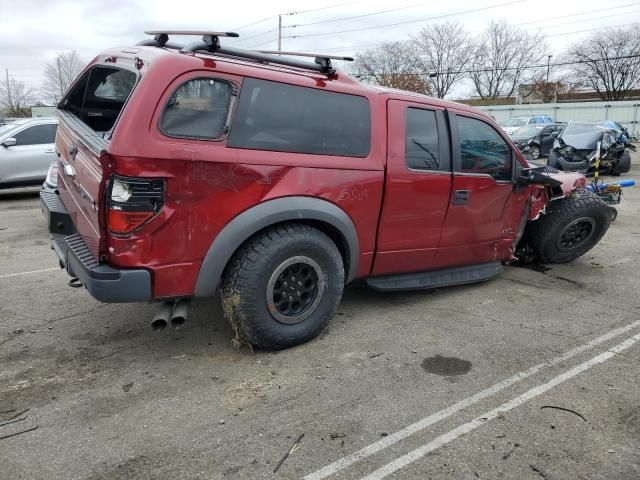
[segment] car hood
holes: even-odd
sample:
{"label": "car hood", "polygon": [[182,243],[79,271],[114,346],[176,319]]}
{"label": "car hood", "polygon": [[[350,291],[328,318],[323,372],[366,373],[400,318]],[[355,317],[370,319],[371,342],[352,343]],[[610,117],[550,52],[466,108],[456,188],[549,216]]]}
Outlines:
{"label": "car hood", "polygon": [[513,134],[516,130],[517,130],[522,126],[510,126],[501,128],[509,135]]}
{"label": "car hood", "polygon": [[578,150],[592,150],[596,148],[597,142],[602,140],[604,130],[598,129],[590,132],[575,134],[563,134],[559,137],[564,144],[572,147]]}
{"label": "car hood", "polygon": [[533,136],[510,136],[511,140],[518,143],[530,140],[536,138]]}

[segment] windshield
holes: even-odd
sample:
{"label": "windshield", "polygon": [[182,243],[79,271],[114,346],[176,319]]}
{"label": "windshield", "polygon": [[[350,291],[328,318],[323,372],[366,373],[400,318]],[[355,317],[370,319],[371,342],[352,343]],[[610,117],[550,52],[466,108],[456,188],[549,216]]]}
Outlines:
{"label": "windshield", "polygon": [[0,127],[0,137],[2,137],[6,135],[6,134],[22,125],[27,122],[22,121],[24,122],[19,122],[11,123],[1,126]]}
{"label": "windshield", "polygon": [[510,135],[514,138],[529,138],[537,136],[538,132],[538,128],[534,125],[527,125],[522,127],[520,127]]}

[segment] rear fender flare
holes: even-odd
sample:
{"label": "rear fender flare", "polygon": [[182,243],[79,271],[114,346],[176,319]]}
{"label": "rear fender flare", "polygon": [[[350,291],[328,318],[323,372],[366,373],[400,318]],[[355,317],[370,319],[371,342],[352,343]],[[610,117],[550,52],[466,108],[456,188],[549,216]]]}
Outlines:
{"label": "rear fender flare", "polygon": [[194,290],[194,297],[214,296],[224,270],[232,256],[243,243],[257,232],[272,225],[289,221],[311,221],[320,222],[330,225],[340,234],[343,244],[348,265],[347,282],[354,278],[357,268],[359,253],[359,243],[356,228],[349,216],[340,208],[334,204],[317,198],[305,197],[284,197],[264,202],[241,213],[228,223],[216,237],[209,248],[202,262]]}

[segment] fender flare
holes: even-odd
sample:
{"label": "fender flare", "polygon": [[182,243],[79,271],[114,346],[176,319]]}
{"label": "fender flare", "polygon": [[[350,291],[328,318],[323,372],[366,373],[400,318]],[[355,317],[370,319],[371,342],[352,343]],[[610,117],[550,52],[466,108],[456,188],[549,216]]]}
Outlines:
{"label": "fender flare", "polygon": [[330,225],[337,230],[344,245],[347,257],[348,269],[346,283],[354,278],[357,268],[359,253],[359,243],[356,228],[349,216],[335,204],[317,198],[296,196],[298,197],[286,197],[270,200],[252,207],[233,218],[220,232],[213,241],[206,254],[201,264],[194,291],[194,296],[201,297],[214,295],[217,289],[225,267],[235,252],[246,240],[259,231],[272,225],[288,221],[302,221],[306,220],[319,221]]}

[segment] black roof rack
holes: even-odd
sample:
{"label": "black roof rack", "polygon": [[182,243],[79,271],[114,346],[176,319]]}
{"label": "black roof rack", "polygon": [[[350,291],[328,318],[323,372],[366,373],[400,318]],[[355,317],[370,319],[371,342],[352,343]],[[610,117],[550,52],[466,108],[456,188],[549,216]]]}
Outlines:
{"label": "black roof rack", "polygon": [[[144,33],[154,35],[153,39],[144,40],[138,43],[139,46],[155,46],[165,48],[177,49],[182,53],[193,53],[198,52],[213,53],[252,60],[265,63],[277,64],[302,69],[316,71],[330,76],[335,73],[331,60],[353,61],[353,57],[347,57],[312,53],[272,51],[255,51],[229,47],[224,47],[220,45],[219,37],[239,37],[239,33],[231,32],[200,31],[178,30],[174,31],[170,30],[162,31],[155,30]],[[202,35],[202,41],[189,44],[185,46],[169,42],[169,35]],[[312,57],[316,59],[314,63],[286,58],[279,56],[297,56]]]}
{"label": "black roof rack", "polygon": [[319,53],[299,52],[268,50],[259,50],[258,52],[265,54],[271,54],[289,56],[312,57],[316,64],[320,65],[323,71],[330,71],[335,72],[335,69],[332,67],[331,60],[354,61],[353,57],[333,55],[328,55]]}

